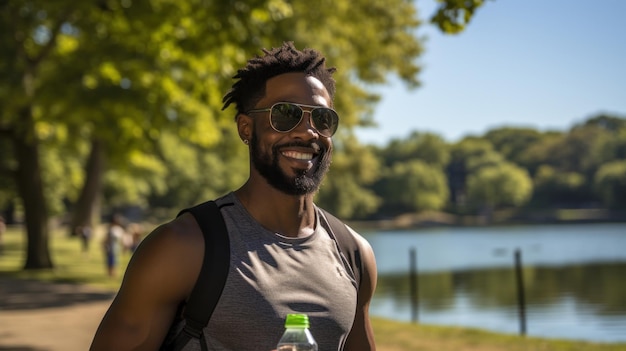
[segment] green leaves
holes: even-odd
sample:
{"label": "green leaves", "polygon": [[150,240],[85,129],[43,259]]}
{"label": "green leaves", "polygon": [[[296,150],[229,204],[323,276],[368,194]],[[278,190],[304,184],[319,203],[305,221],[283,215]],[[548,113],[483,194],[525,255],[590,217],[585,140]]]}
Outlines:
{"label": "green leaves", "polygon": [[420,160],[416,159],[405,163],[397,163],[393,165],[385,179],[386,187],[388,196],[388,201],[392,204],[412,212],[419,212],[429,210],[442,210],[447,203],[449,195],[446,176],[441,168],[433,167]]}
{"label": "green leaves", "polygon": [[513,206],[518,207],[526,203],[532,195],[533,183],[527,171],[513,164],[507,162],[503,162],[498,164],[483,167],[474,173],[468,176],[467,183],[467,193],[469,202],[480,207],[482,205],[492,208],[507,206]]}
{"label": "green leaves", "polygon": [[602,165],[594,177],[594,187],[604,205],[610,208],[626,208],[626,160],[618,160]]}
{"label": "green leaves", "polygon": [[484,3],[484,0],[436,0],[441,4],[431,19],[431,22],[437,25],[442,32],[449,34],[457,34],[463,31],[477,11]]}

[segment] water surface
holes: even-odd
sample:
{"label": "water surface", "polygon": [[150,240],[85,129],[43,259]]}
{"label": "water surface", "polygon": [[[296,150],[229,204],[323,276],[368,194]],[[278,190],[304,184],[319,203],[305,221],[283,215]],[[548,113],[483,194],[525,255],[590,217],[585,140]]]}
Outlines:
{"label": "water surface", "polygon": [[519,333],[518,304],[514,267],[514,251],[519,249],[522,255],[523,271],[527,309],[527,334],[531,336],[578,339],[607,342],[626,341],[626,224],[580,224],[576,225],[546,225],[473,228],[436,228],[424,230],[375,232],[363,233],[371,243],[376,255],[379,272],[379,286],[372,302],[371,314],[407,322],[412,319],[409,277],[409,249],[416,249],[419,275],[418,304],[417,314],[420,323],[468,326],[509,333]]}

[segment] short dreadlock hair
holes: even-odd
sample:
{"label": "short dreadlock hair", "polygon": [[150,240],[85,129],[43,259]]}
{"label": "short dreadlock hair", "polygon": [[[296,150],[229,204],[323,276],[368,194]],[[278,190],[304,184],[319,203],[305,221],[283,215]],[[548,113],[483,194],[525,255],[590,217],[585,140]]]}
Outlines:
{"label": "short dreadlock hair", "polygon": [[240,79],[233,84],[231,89],[223,98],[223,110],[234,103],[237,110],[237,115],[253,109],[256,104],[265,94],[266,81],[275,76],[286,73],[295,72],[301,72],[319,79],[327,90],[332,101],[335,91],[335,82],[332,76],[336,68],[325,68],[325,58],[317,50],[309,49],[297,50],[292,42],[284,42],[282,46],[271,50],[263,49],[264,55],[255,57],[249,60],[244,68],[240,69],[232,79]]}

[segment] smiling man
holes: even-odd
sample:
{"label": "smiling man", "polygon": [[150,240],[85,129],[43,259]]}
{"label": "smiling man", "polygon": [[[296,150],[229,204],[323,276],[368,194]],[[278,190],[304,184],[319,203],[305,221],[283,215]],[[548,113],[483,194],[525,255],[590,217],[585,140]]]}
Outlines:
{"label": "smiling man", "polygon": [[[315,193],[330,165],[332,144],[330,138],[334,132],[328,126],[337,126],[338,116],[330,109],[327,89],[317,78],[298,72],[296,73],[287,73],[268,79],[266,89],[270,93],[256,104],[261,105],[280,100],[267,109],[253,109],[239,116],[240,135],[246,140],[250,139],[250,152],[252,166],[255,171],[251,176],[251,180],[255,178],[268,183],[278,190],[288,195],[303,195]],[[268,113],[274,120],[267,123],[276,133],[261,133],[267,136],[277,138],[279,144],[267,146],[270,150],[264,150],[257,129],[250,130],[251,123],[250,116],[259,115],[263,119],[268,119]],[[289,139],[281,138],[287,132],[299,137]],[[309,105],[299,104],[284,101],[309,101]],[[305,115],[311,115],[307,123],[300,123]],[[287,169],[282,171],[280,164],[281,158]],[[315,124],[316,120],[321,126]],[[310,105],[316,103],[320,105]]]}
{"label": "smiling man", "polygon": [[[374,255],[370,246],[360,235],[341,223],[343,231],[329,224],[326,214],[314,204],[313,199],[331,163],[332,138],[338,126],[340,116],[332,109],[335,90],[334,68],[326,68],[324,56],[312,49],[297,50],[292,43],[285,43],[281,47],[264,51],[264,55],[252,59],[234,76],[237,80],[224,99],[224,108],[235,104],[238,133],[244,143],[249,146],[250,166],[249,178],[242,187],[215,200],[227,229],[228,272],[224,283],[215,282],[215,275],[201,274],[204,256],[217,251],[205,252],[203,232],[199,223],[205,221],[205,212],[186,210],[177,218],[159,227],[144,240],[131,260],[119,292],[103,319],[92,344],[92,350],[157,350],[175,340],[188,321],[181,317],[197,281],[208,280],[210,287],[221,292],[208,323],[201,326],[198,339],[186,344],[184,350],[225,350],[238,351],[274,349],[283,331],[284,317],[290,313],[306,313],[311,321],[311,330],[322,351],[340,350],[355,351],[376,350],[368,313],[377,278]],[[347,241],[356,249],[346,252],[343,243]]]}

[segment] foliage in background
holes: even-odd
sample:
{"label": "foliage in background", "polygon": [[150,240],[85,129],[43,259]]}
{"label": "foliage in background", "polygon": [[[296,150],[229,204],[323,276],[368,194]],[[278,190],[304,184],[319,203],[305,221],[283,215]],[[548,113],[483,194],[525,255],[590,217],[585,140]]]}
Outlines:
{"label": "foliage in background", "polygon": [[[231,174],[225,168],[240,164],[230,159],[236,152],[229,150],[238,140],[235,133],[223,131],[234,126],[231,111],[221,112],[221,99],[232,83],[231,78],[249,57],[260,53],[260,49],[279,45],[284,41],[294,41],[299,48],[314,47],[325,53],[330,65],[340,67],[335,79],[342,92],[335,103],[342,116],[342,130],[337,138],[350,138],[352,126],[370,123],[371,111],[378,97],[364,89],[365,83],[384,83],[390,74],[395,74],[412,86],[418,86],[419,65],[415,61],[422,52],[421,40],[414,35],[419,23],[413,2],[405,0],[379,1],[326,1],[318,2],[270,0],[254,2],[224,2],[159,0],[142,2],[108,0],[89,2],[27,0],[0,2],[0,73],[4,78],[0,84],[0,133],[9,140],[2,163],[0,185],[10,178],[16,185],[0,195],[18,197],[24,209],[28,239],[26,268],[44,268],[54,266],[48,252],[48,217],[63,211],[63,204],[72,212],[70,230],[82,224],[93,225],[102,203],[108,211],[123,204],[147,204],[146,198],[159,199],[172,198],[167,179],[172,179],[179,189],[198,178],[198,172],[191,178],[174,174],[182,168],[170,168],[161,149],[161,138],[168,139],[170,148],[186,148],[199,155],[187,155],[195,161],[189,165],[205,177],[202,191],[181,193],[172,205],[197,200],[196,195],[216,195],[242,180],[231,176],[232,182],[218,180]],[[353,193],[358,194],[362,189],[352,186]],[[68,181],[60,184],[64,175]]]}
{"label": "foliage in background", "polygon": [[361,145],[353,136],[334,143],[335,149],[332,158],[332,165],[316,198],[319,205],[343,218],[364,218],[376,211],[382,202],[381,198],[377,196],[371,186],[380,176],[381,162],[374,152],[372,148]]}
{"label": "foliage in background", "polygon": [[434,15],[431,18],[431,22],[437,25],[443,33],[456,34],[464,30],[471,20],[478,8],[484,5],[485,0],[436,0],[441,4]]}
{"label": "foliage in background", "polygon": [[595,175],[594,180],[594,186],[602,202],[609,208],[622,208],[626,207],[626,159],[610,162],[602,165]]}
{"label": "foliage in background", "polygon": [[482,167],[469,176],[467,180],[467,194],[468,202],[476,207],[491,210],[504,207],[518,207],[523,205],[530,199],[532,192],[532,181],[527,171],[509,162],[501,162],[495,165],[490,165]]}
{"label": "foliage in background", "polygon": [[[70,230],[83,223],[97,225],[98,216],[132,207],[164,209],[170,217],[180,208],[215,197],[241,185],[247,177],[247,151],[236,134],[232,109],[221,111],[221,99],[232,83],[232,75],[249,57],[289,39],[298,47],[312,46],[326,53],[329,64],[339,68],[336,77],[338,89],[335,105],[341,116],[341,127],[334,140],[336,149],[331,170],[315,200],[342,218],[363,219],[427,210],[441,210],[471,214],[503,208],[624,208],[623,165],[626,155],[626,120],[619,116],[597,115],[565,132],[541,132],[527,128],[500,128],[450,144],[434,133],[410,132],[406,138],[393,140],[381,148],[361,144],[353,134],[353,126],[371,125],[372,112],[378,97],[365,87],[384,82],[391,75],[397,75],[411,87],[419,87],[417,58],[422,54],[421,40],[414,35],[420,24],[413,1],[325,1],[315,5],[302,1],[267,0],[254,3],[235,2],[227,4],[193,0],[182,3],[170,0],[135,3],[114,0],[76,4],[67,0],[0,2],[0,73],[7,78],[0,83],[0,206],[8,217],[26,218],[28,239],[26,268],[53,266],[47,251],[49,216],[70,222]],[[473,15],[483,1],[443,1],[433,20],[444,26],[461,13]]]}

